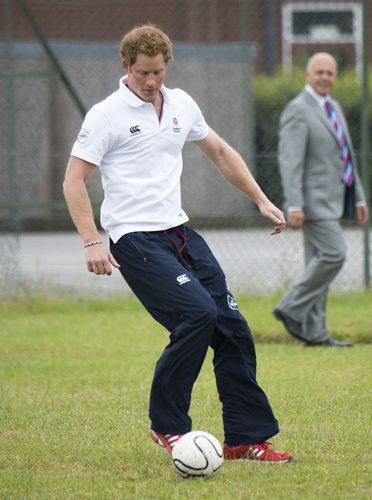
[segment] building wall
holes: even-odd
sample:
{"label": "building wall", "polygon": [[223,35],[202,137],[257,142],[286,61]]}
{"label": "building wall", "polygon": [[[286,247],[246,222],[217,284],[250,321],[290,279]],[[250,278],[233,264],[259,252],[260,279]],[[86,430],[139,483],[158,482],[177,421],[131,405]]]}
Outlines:
{"label": "building wall", "polygon": [[[257,49],[257,55],[253,66],[254,72],[268,72],[280,69],[282,62],[282,7],[287,4],[305,4],[304,0],[127,0],[86,1],[28,0],[27,4],[48,40],[112,41],[117,43],[124,33],[135,25],[150,21],[162,27],[175,42],[200,43],[225,43],[245,41],[255,45]],[[35,36],[15,0],[9,1],[13,7],[13,37],[23,39],[31,39]],[[325,43],[306,47],[295,46],[294,53],[297,60],[301,60],[299,53],[304,50],[310,52],[317,50],[332,50],[333,46]],[[339,0],[323,0],[310,3],[321,4],[351,4],[361,5],[361,1]],[[345,47],[346,65],[354,66],[355,62],[355,52],[352,47]],[[369,0],[368,17],[368,25],[372,27],[372,6]],[[6,2],[0,2],[0,18],[5,18],[4,6]],[[372,63],[372,37],[369,36],[369,59]],[[4,37],[4,22],[0,26],[0,38]],[[341,47],[334,46],[335,51]]]}

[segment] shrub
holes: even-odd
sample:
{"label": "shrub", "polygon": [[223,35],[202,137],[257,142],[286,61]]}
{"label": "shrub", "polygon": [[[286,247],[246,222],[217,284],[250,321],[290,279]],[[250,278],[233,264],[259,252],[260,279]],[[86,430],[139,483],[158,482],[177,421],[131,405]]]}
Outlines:
{"label": "shrub", "polygon": [[[282,191],[277,163],[278,126],[281,113],[287,103],[304,88],[304,76],[302,70],[297,69],[292,73],[279,73],[273,77],[258,75],[253,78],[255,126],[255,145],[256,157],[255,166],[257,179],[263,189],[276,204],[282,205]],[[361,97],[361,82],[354,71],[340,74],[332,94],[342,105],[347,120],[357,157],[359,161],[359,173],[360,171],[361,125],[361,110],[362,106]],[[369,108],[368,134],[372,138],[372,107]],[[369,177],[372,184],[372,161],[369,161]],[[369,78],[369,94],[372,95],[372,78]],[[372,155],[369,149],[369,159],[372,160]],[[371,184],[369,191],[372,192]]]}

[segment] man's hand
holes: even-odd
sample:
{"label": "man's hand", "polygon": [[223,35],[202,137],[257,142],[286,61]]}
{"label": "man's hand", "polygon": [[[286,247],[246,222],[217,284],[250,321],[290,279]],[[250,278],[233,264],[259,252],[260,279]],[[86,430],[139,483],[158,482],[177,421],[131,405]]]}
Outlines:
{"label": "man's hand", "polygon": [[302,228],[304,221],[304,214],[303,210],[297,210],[289,212],[288,213],[288,227],[295,230]]}
{"label": "man's hand", "polygon": [[356,210],[357,220],[360,225],[361,225],[365,224],[368,220],[369,216],[369,210],[367,205],[358,205],[360,206],[356,206]]}
{"label": "man's hand", "polygon": [[285,218],[283,212],[276,207],[273,203],[267,199],[258,205],[261,214],[265,217],[272,221],[275,225],[272,230],[270,234],[273,235],[277,234],[281,232],[286,228],[286,224]]}
{"label": "man's hand", "polygon": [[97,244],[85,248],[85,255],[87,264],[87,268],[89,272],[93,272],[97,275],[112,275],[112,266],[116,268],[120,268],[120,266],[116,260],[103,244]]}

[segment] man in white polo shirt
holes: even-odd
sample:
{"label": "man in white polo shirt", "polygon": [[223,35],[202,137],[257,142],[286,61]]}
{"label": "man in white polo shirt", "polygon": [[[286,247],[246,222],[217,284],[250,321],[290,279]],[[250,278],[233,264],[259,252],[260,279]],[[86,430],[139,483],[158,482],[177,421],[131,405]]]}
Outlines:
{"label": "man in white polo shirt", "polygon": [[[150,397],[151,438],[170,452],[180,436],[191,430],[192,422],[188,414],[193,386],[210,345],[214,351],[214,367],[218,392],[221,401],[225,437],[224,452],[225,459],[248,459],[275,462],[289,462],[291,454],[274,450],[266,440],[279,432],[278,425],[266,396],[256,381],[256,356],[251,332],[226,284],[224,273],[206,243],[199,234],[184,224],[189,220],[181,205],[180,180],[182,169],[182,150],[185,142],[193,141],[202,150],[226,179],[256,203],[262,215],[274,223],[272,234],[280,233],[286,225],[283,213],[266,198],[239,154],[209,128],[197,104],[188,94],[179,89],[168,89],[164,85],[167,66],[172,57],[172,47],[169,38],[155,26],[148,24],[133,29],[122,38],[120,49],[125,76],[121,79],[118,90],[96,105],[88,112],[73,148],[65,175],[64,192],[72,218],[84,242],[88,270],[98,275],[112,273],[112,267],[118,268],[130,287],[152,316],[170,332],[170,342],[162,354],[156,366]],[[110,250],[101,241],[94,220],[86,183],[98,165],[101,171],[104,199],[101,209],[101,224],[109,236]]]}

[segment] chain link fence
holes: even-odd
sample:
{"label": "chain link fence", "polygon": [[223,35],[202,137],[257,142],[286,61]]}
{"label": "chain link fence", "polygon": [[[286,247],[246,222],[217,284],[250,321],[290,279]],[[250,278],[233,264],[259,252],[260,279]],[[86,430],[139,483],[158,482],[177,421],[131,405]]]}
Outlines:
{"label": "chain link fence", "polygon": [[[369,41],[362,37],[366,14],[372,20],[362,1],[206,0],[0,0],[0,142],[1,160],[0,183],[0,251],[1,295],[18,295],[23,290],[36,292],[39,288],[74,291],[75,283],[87,294],[106,292],[106,282],[86,274],[79,245],[62,196],[62,184],[66,163],[86,110],[115,90],[122,74],[118,49],[121,36],[135,25],[151,21],[164,29],[173,41],[175,60],[169,64],[166,86],[181,87],[192,95],[199,104],[210,125],[242,154],[265,191],[274,202],[281,206],[282,194],[277,165],[277,125],[284,104],[303,88],[303,69],[309,55],[318,50],[326,50],[334,54],[340,65],[339,96],[346,112],[359,158],[363,157],[361,140],[362,74],[368,62],[365,56]],[[260,218],[255,207],[242,195],[225,182],[193,145],[187,145],[184,152],[183,203],[193,225],[204,233],[226,271],[231,288],[236,292],[272,293],[287,286],[301,270],[303,260],[301,234],[288,232],[275,238],[269,236],[270,226]],[[345,233],[349,243],[349,260],[333,286],[340,290],[362,289],[369,280],[369,233],[346,226]],[[88,186],[98,220],[102,191],[97,173]],[[121,284],[111,288],[119,293],[124,289]],[[50,246],[50,242],[58,242],[58,249]],[[367,159],[371,166],[371,154],[368,150]],[[67,258],[72,247],[75,252]]]}

